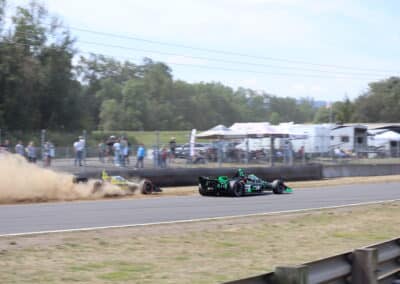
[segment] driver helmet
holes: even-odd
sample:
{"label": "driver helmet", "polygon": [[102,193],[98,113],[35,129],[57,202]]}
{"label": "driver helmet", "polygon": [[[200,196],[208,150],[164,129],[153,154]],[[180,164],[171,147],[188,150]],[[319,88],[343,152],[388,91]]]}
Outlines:
{"label": "driver helmet", "polygon": [[237,176],[240,177],[244,177],[245,175],[244,170],[240,168],[239,168],[237,172]]}

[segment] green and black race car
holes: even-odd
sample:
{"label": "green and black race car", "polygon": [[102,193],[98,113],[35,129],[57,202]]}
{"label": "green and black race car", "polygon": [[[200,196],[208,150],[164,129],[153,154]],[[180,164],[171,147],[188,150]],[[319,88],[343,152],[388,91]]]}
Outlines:
{"label": "green and black race car", "polygon": [[243,170],[239,169],[235,175],[230,178],[226,176],[220,176],[216,178],[201,176],[199,178],[199,193],[202,195],[229,195],[237,197],[250,194],[258,194],[262,193],[266,191],[272,191],[274,194],[291,193],[292,189],[286,185],[285,185],[283,181],[278,179],[271,182],[266,181],[258,177],[253,174],[245,174]]}

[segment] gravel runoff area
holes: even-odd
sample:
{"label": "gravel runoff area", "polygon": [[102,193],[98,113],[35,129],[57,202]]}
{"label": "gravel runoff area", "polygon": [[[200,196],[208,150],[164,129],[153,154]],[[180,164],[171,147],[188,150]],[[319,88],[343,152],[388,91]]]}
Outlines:
{"label": "gravel runoff area", "polygon": [[237,218],[209,221],[92,231],[48,234],[0,238],[0,276],[3,283],[218,283],[264,273],[279,265],[299,264],[400,236],[400,202],[388,202],[382,204],[358,206],[276,215]]}

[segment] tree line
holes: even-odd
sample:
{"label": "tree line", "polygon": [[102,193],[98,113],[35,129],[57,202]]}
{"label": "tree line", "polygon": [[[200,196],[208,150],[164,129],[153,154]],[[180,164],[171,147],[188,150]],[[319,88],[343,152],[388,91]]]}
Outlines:
{"label": "tree line", "polygon": [[370,84],[368,91],[352,101],[346,98],[333,104],[331,109],[316,106],[312,98],[297,99],[279,96],[246,88],[233,89],[218,82],[189,83],[181,80],[174,80],[171,68],[165,63],[146,58],[139,64],[97,54],[77,57],[74,35],[56,18],[52,17],[49,24],[50,15],[46,8],[34,1],[25,7],[18,7],[8,22],[6,12],[6,0],[0,0],[0,128],[24,130],[47,129],[72,131],[78,129],[101,130],[185,130],[193,128],[206,129],[217,124],[229,125],[235,122],[247,122],[268,121],[274,124],[281,122],[293,121],[297,123],[338,121],[343,122],[362,122],[399,121],[400,109],[400,78],[395,77]]}

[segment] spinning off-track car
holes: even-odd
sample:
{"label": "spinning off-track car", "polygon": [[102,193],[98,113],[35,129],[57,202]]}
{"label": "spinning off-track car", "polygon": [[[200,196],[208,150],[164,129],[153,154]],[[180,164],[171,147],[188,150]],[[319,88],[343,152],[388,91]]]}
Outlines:
{"label": "spinning off-track car", "polygon": [[272,191],[274,194],[291,193],[292,189],[286,185],[285,185],[283,181],[278,179],[271,182],[266,181],[258,177],[253,174],[245,174],[243,170],[239,169],[235,175],[230,178],[226,176],[220,176],[216,178],[201,176],[199,178],[199,193],[202,195],[229,195],[237,197],[250,194],[258,194],[262,193],[266,191]]}
{"label": "spinning off-track car", "polygon": [[[117,186],[124,190],[126,190],[133,194],[135,192],[139,189],[142,194],[150,194],[154,192],[162,192],[162,189],[154,184],[148,179],[140,179],[135,181],[131,181],[121,176],[112,176],[108,175],[104,169],[102,172],[101,180],[95,180],[92,191],[94,193],[102,190],[103,187],[107,184],[109,184]],[[89,179],[87,177],[79,175],[74,175],[73,180],[74,183],[87,183]]]}

